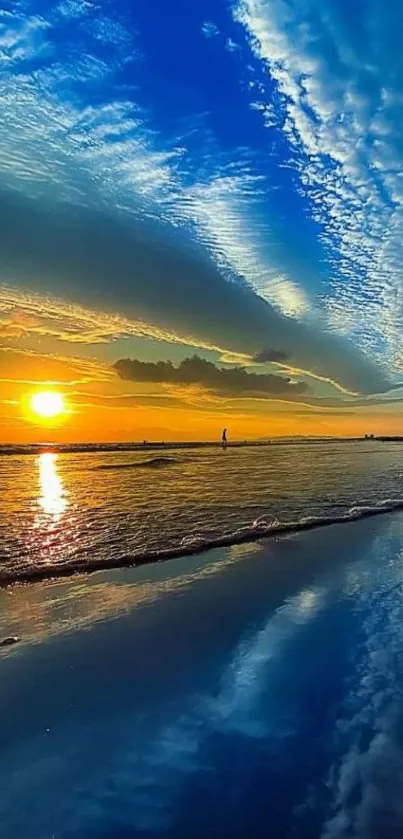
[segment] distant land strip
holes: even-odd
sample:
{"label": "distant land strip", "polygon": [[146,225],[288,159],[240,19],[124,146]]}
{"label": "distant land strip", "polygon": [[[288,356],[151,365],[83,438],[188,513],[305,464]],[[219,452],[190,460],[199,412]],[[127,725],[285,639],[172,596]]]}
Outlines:
{"label": "distant land strip", "polygon": [[[217,448],[221,448],[223,444],[219,441],[163,442],[145,442],[114,443],[66,443],[0,444],[0,455],[24,455],[39,454],[47,452],[62,453],[71,453],[134,452],[169,450]],[[317,444],[363,442],[369,443],[378,442],[403,442],[403,436],[361,437],[289,437],[253,440],[244,440],[228,441],[226,447],[230,449],[293,445],[298,444]]]}

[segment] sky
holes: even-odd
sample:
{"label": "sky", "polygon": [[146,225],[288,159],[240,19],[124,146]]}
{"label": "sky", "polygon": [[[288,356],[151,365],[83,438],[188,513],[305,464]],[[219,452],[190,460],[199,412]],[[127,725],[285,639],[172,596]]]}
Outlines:
{"label": "sky", "polygon": [[[4,0],[0,15],[0,442],[219,439],[223,425],[233,439],[288,435],[402,434],[403,222],[403,6],[393,0],[198,0]],[[66,413],[46,424],[29,409],[32,394],[51,389],[65,395]]]}

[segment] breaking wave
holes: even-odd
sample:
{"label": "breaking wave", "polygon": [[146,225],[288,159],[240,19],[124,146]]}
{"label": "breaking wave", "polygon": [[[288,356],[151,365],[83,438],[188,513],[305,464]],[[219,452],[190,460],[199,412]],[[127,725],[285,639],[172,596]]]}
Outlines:
{"label": "breaking wave", "polygon": [[403,498],[397,499],[386,499],[374,505],[354,506],[339,514],[316,516],[304,516],[294,521],[264,520],[257,520],[251,525],[209,537],[191,534],[182,538],[178,545],[167,548],[150,549],[133,553],[101,558],[86,556],[65,560],[63,564],[51,563],[41,564],[37,563],[16,567],[8,567],[0,570],[0,585],[5,586],[13,583],[34,581],[54,577],[64,577],[79,573],[87,573],[102,570],[140,565],[202,553],[215,548],[228,547],[272,537],[296,533],[338,524],[345,524],[361,519],[373,517],[403,509]]}
{"label": "breaking wave", "polygon": [[97,471],[101,470],[105,471],[114,470],[121,470],[135,468],[133,469],[152,468],[161,468],[165,466],[176,465],[181,462],[179,459],[165,456],[155,457],[138,462],[119,463],[113,464],[104,464],[94,467]]}

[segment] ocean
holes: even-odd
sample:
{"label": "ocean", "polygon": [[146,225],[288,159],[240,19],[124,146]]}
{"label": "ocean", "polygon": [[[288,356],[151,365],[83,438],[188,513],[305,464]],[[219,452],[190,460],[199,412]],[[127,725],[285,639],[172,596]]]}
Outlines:
{"label": "ocean", "polygon": [[398,442],[362,441],[318,441],[280,442],[267,446],[228,448],[224,451],[217,447],[159,449],[98,451],[94,448],[76,450],[24,447],[0,449],[0,583],[38,579],[75,572],[127,565],[184,555],[209,548],[247,542],[264,537],[384,512],[403,506],[403,445]]}

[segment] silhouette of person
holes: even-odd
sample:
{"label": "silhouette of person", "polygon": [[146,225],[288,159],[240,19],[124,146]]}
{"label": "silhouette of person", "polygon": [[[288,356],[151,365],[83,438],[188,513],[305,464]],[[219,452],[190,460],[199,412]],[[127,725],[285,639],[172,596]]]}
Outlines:
{"label": "silhouette of person", "polygon": [[222,440],[221,440],[223,449],[224,448],[226,448],[227,444],[227,430],[228,429],[224,428],[222,434]]}

